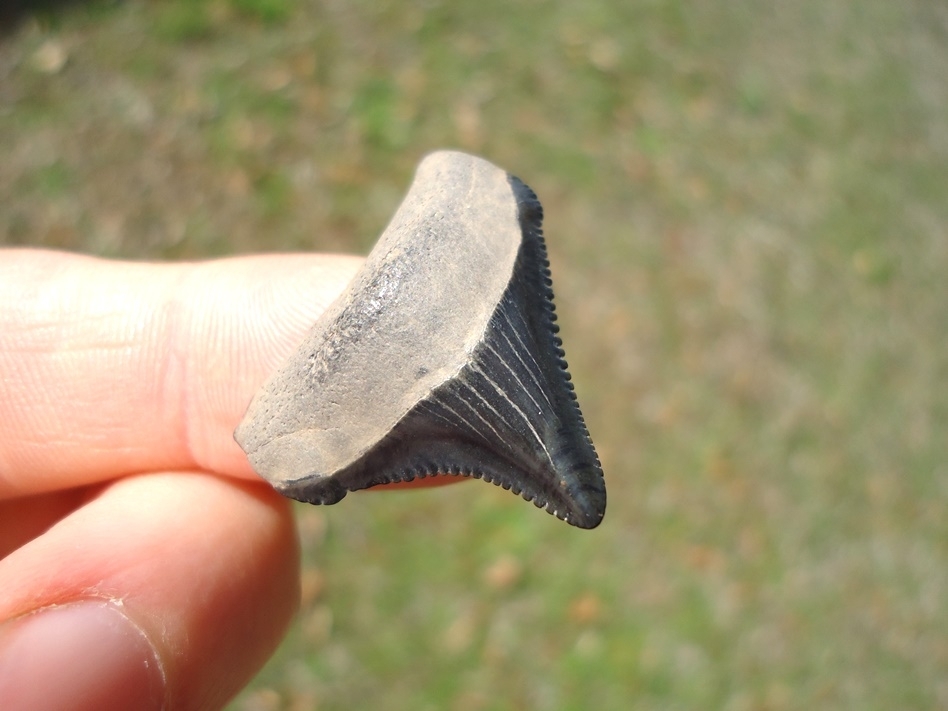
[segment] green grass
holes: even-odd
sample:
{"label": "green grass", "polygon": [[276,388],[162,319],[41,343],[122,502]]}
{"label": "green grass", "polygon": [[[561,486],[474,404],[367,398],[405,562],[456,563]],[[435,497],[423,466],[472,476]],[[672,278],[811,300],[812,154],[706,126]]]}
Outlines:
{"label": "green grass", "polygon": [[[333,509],[300,508],[309,595],[290,639],[233,709],[691,709],[928,709],[948,706],[948,310],[948,84],[948,20],[935,2],[836,1],[787,3],[583,2],[378,3],[171,1],[84,4],[25,23],[0,43],[0,242],[54,246],[133,258],[185,258],[270,249],[366,251],[390,217],[420,156],[437,147],[458,147],[481,154],[524,178],[543,199],[563,338],[581,402],[607,474],[610,498],[606,522],[592,534],[573,530],[503,492],[478,483],[418,493],[352,495]],[[58,71],[43,70],[41,47],[52,41],[68,55]]]}

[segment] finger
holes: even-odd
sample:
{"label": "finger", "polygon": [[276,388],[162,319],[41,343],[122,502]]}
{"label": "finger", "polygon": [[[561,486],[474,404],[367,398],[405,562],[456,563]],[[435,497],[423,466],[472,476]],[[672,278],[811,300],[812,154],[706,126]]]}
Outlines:
{"label": "finger", "polygon": [[232,434],[252,396],[266,378],[295,349],[317,317],[351,279],[361,259],[312,255],[249,257],[206,262],[165,265],[115,262],[61,253],[32,250],[6,250],[0,263],[0,450],[0,498],[78,486],[134,472],[182,469],[197,469],[251,477],[252,473]]}
{"label": "finger", "polygon": [[147,475],[119,480],[49,530],[0,561],[0,620],[17,618],[0,626],[0,698],[19,705],[4,708],[158,708],[191,709],[220,707],[245,684],[275,648],[299,602],[298,549],[288,503],[265,487],[204,474]]}
{"label": "finger", "polygon": [[0,561],[10,553],[43,533],[59,520],[77,508],[89,498],[90,492],[85,489],[72,489],[64,491],[0,501]]}

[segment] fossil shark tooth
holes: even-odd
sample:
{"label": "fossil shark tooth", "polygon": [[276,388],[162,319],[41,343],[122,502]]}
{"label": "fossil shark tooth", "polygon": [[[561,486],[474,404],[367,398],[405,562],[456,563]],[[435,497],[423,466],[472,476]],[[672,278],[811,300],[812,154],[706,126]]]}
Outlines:
{"label": "fossil shark tooth", "polygon": [[235,435],[255,470],[285,496],[316,504],[335,504],[349,491],[440,474],[482,478],[508,489],[573,525],[593,529],[604,516],[606,496],[602,471],[577,404],[555,323],[549,266],[541,230],[542,208],[534,193],[520,181],[484,160],[456,152],[437,152],[422,160],[409,192],[359,273],[314,326],[299,349],[256,395]]}

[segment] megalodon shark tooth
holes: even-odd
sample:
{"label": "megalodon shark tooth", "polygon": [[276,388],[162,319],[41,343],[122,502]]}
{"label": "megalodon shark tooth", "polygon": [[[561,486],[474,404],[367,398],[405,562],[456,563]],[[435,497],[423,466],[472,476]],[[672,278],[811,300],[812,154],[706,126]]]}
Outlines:
{"label": "megalodon shark tooth", "polygon": [[430,154],[421,163],[408,193],[360,271],[336,301],[319,318],[296,353],[270,378],[253,400],[235,435],[256,472],[287,497],[316,504],[336,504],[349,491],[436,475],[477,477],[506,488],[575,526],[592,529],[603,519],[606,497],[603,474],[576,399],[555,322],[549,265],[541,228],[542,208],[535,194],[521,181],[482,159],[455,151]]}

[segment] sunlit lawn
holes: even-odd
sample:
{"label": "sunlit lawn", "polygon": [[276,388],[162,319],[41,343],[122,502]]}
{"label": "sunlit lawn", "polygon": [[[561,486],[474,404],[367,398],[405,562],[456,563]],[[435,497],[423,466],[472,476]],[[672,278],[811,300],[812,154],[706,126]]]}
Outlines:
{"label": "sunlit lawn", "polygon": [[410,2],[243,0],[76,3],[26,19],[0,39],[0,243],[42,245],[111,256],[180,259],[265,250],[367,251],[393,211],[420,156],[437,147],[457,147],[483,155],[525,179],[543,199],[562,333],[581,404],[606,471],[610,498],[605,523],[592,533],[573,529],[500,490],[478,482],[424,492],[353,495],[334,508],[299,508],[305,563],[303,612],[285,646],[233,709],[802,709],[928,709],[948,707],[948,30],[948,14],[937,1],[651,2]]}

